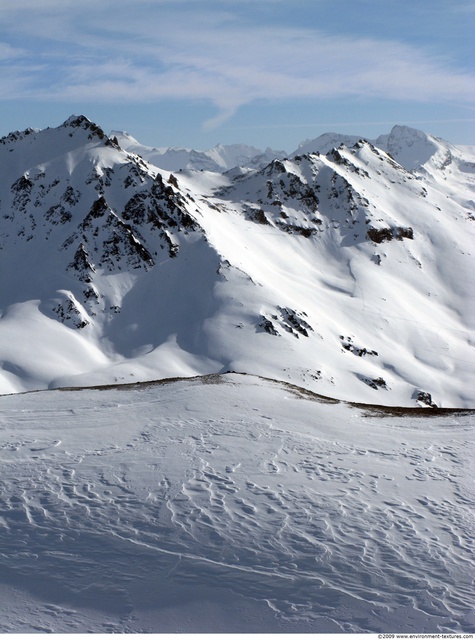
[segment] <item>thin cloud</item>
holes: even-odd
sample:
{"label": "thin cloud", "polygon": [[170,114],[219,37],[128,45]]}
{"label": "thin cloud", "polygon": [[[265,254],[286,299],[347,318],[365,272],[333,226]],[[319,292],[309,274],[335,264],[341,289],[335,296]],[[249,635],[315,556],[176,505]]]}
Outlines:
{"label": "thin cloud", "polygon": [[[348,121],[332,121],[310,122],[284,122],[254,125],[230,126],[226,128],[229,130],[241,130],[284,129],[333,128],[337,128],[363,126],[394,126],[394,120],[350,120]],[[470,123],[475,122],[475,118],[446,118],[442,119],[401,119],[397,124],[404,125],[425,125],[438,124],[461,123]]]}
{"label": "thin cloud", "polygon": [[12,46],[7,43],[0,42],[0,61],[6,61],[13,60],[20,57],[24,57],[27,53],[24,49]]}
{"label": "thin cloud", "polygon": [[475,7],[474,3],[470,0],[469,2],[463,1],[455,2],[451,5],[451,9],[455,11],[460,13],[475,14]]}
{"label": "thin cloud", "polygon": [[[141,0],[140,5],[147,5],[151,13],[138,10],[131,13],[130,2],[99,3],[86,0],[77,12],[77,4],[62,0],[61,8],[56,14],[57,0],[43,0],[42,10],[35,14],[35,19],[15,28],[30,36],[21,42],[32,42],[28,55],[7,44],[5,49],[0,48],[0,59],[13,58],[23,80],[10,89],[3,83],[3,97],[24,97],[48,100],[114,101],[147,102],[168,99],[182,99],[206,101],[216,106],[217,114],[206,126],[218,126],[230,118],[241,106],[257,101],[304,100],[354,98],[402,99],[423,102],[456,101],[472,105],[475,97],[469,92],[475,84],[473,74],[452,67],[446,59],[434,57],[424,50],[398,41],[330,35],[319,30],[262,26],[245,27],[231,14],[224,11],[209,12],[180,11],[180,2]],[[15,7],[7,2],[0,14],[12,21],[15,16]],[[36,0],[19,0],[21,8],[28,4],[33,12]],[[223,5],[232,4],[227,0],[222,0]]]}

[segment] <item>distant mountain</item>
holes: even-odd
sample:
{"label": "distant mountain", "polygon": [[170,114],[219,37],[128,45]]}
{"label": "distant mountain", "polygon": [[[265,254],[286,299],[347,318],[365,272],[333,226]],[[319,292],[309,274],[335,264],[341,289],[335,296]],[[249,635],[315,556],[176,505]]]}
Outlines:
{"label": "distant mountain", "polygon": [[352,136],[335,133],[326,133],[313,140],[306,140],[301,143],[298,148],[291,156],[313,153],[325,154],[341,145],[351,147],[361,139],[359,136]]}
{"label": "distant mountain", "polygon": [[[331,134],[306,143],[287,159],[278,156],[262,166],[247,146],[218,147],[203,158],[188,150],[173,170],[157,165],[172,152],[149,151],[125,135],[107,134],[84,116],[74,116],[56,128],[11,133],[0,141],[0,272],[0,388],[3,393],[52,387],[119,383],[235,370],[292,382],[328,396],[376,404],[468,407],[475,405],[474,362],[473,257],[475,167],[472,149],[457,147],[416,130],[398,126],[374,142]],[[199,163],[215,163],[211,172]],[[244,159],[244,166],[228,168]]]}
{"label": "distant mountain", "polygon": [[[462,149],[422,131],[405,126],[395,125],[389,134],[383,135],[374,140],[367,141],[387,153],[408,171],[421,170],[427,163],[436,165],[439,169],[450,164],[452,157],[458,158],[459,163],[463,156]],[[326,133],[313,140],[307,140],[300,144],[298,148],[291,156],[313,153],[325,154],[340,146],[352,147],[360,141],[362,137],[333,133]],[[464,152],[473,155],[473,148],[469,147]]]}
{"label": "distant mountain", "polygon": [[200,171],[225,172],[236,167],[262,168],[274,159],[286,157],[286,153],[268,148],[264,151],[258,149],[252,146],[239,144],[227,145],[220,144],[209,150],[205,151],[172,147],[164,148],[147,147],[141,144],[126,132],[112,131],[110,137],[115,138],[123,149],[140,156],[149,162],[160,168],[168,171],[191,170]]}

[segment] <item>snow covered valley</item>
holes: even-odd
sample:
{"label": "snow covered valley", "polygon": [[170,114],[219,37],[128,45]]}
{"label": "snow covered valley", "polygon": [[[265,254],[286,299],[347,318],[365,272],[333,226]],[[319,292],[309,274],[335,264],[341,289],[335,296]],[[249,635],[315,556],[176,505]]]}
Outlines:
{"label": "snow covered valley", "polygon": [[473,581],[473,411],[451,409],[387,408],[339,402],[289,384],[248,375],[217,375],[102,388],[39,391],[0,397],[0,597],[3,605],[0,632],[446,632],[473,632],[475,627]]}

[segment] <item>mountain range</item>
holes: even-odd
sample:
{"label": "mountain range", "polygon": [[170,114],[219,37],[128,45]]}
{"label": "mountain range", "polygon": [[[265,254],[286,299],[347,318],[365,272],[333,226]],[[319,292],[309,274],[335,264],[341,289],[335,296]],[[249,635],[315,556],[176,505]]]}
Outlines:
{"label": "mountain range", "polygon": [[12,133],[0,140],[0,457],[0,567],[1,633],[393,633],[473,633],[473,461],[474,365],[473,250],[475,147],[458,147],[420,131],[399,126],[375,140],[330,133],[303,143],[292,153],[221,144],[208,151],[145,147],[125,133],[105,131],[83,116],[73,116],[59,127]]}
{"label": "mountain range", "polygon": [[333,398],[388,406],[471,407],[475,405],[473,280],[475,148],[456,146],[423,132],[400,125],[373,141],[330,133],[304,143],[292,154],[240,145],[220,146],[206,152],[145,147],[124,132],[106,133],[84,116],[72,116],[59,127],[11,133],[0,140],[0,273],[0,393],[63,387],[77,387],[229,372],[249,373],[290,383]]}

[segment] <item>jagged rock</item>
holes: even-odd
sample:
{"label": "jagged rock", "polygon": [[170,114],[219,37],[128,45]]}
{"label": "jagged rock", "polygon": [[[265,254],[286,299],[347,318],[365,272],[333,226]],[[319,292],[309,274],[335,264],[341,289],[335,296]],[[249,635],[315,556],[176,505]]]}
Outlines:
{"label": "jagged rock", "polygon": [[387,390],[388,388],[386,381],[381,377],[371,379],[364,376],[360,376],[360,379],[366,384],[372,388],[376,390],[380,389],[384,389]]}
{"label": "jagged rock", "polygon": [[78,307],[77,301],[70,294],[65,301],[57,303],[51,310],[57,315],[59,321],[75,329],[82,329],[91,324],[85,315]]}
{"label": "jagged rock", "polygon": [[417,402],[425,406],[432,408],[438,408],[437,404],[433,402],[432,397],[430,393],[423,391],[420,390],[416,391],[416,398]]}
{"label": "jagged rock", "polygon": [[413,239],[414,237],[413,229],[411,227],[407,228],[401,227],[397,227],[393,228],[380,228],[382,229],[369,228],[367,231],[367,235],[369,239],[378,244],[379,244],[385,241],[390,241],[394,239],[401,240],[404,238]]}
{"label": "jagged rock", "polygon": [[93,264],[89,260],[89,255],[84,245],[81,242],[75,253],[73,261],[69,264],[67,268],[76,272],[78,279],[89,284],[92,280],[92,275],[95,271]]}
{"label": "jagged rock", "polygon": [[343,335],[341,335],[340,338],[343,349],[352,353],[355,355],[360,357],[368,355],[373,356],[378,356],[378,351],[368,349],[364,347],[358,347],[353,344],[353,340],[350,336],[345,339]]}
{"label": "jagged rock", "polygon": [[13,208],[16,208],[20,210],[24,210],[31,199],[31,193],[33,186],[33,182],[27,176],[23,175],[13,184],[12,183],[11,190],[14,194],[13,203]]}
{"label": "jagged rock", "polygon": [[306,337],[310,337],[308,331],[313,331],[313,329],[309,323],[302,317],[302,315],[291,309],[287,308],[282,308],[278,307],[285,329],[295,334],[296,336],[295,332]]}
{"label": "jagged rock", "polygon": [[258,325],[260,327],[267,333],[271,335],[278,336],[280,335],[278,331],[276,329],[272,321],[265,317],[262,317],[261,320]]}

